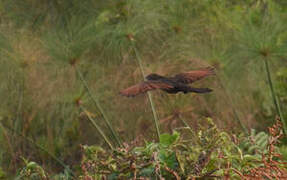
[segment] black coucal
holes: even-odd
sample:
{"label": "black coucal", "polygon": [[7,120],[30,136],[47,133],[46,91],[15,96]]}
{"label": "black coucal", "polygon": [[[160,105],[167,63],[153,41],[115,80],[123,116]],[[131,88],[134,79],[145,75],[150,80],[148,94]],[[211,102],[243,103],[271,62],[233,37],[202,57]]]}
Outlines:
{"label": "black coucal", "polygon": [[171,77],[166,77],[153,73],[146,76],[146,80],[138,84],[132,86],[128,88],[121,91],[120,92],[121,95],[129,97],[132,97],[142,93],[144,93],[151,90],[160,89],[168,93],[170,93],[174,94],[180,92],[187,93],[191,92],[198,93],[208,93],[212,91],[211,89],[207,88],[194,88],[187,85],[190,84],[205,77],[210,75],[214,75],[214,69],[209,67],[204,69],[192,71],[176,74],[175,76]]}

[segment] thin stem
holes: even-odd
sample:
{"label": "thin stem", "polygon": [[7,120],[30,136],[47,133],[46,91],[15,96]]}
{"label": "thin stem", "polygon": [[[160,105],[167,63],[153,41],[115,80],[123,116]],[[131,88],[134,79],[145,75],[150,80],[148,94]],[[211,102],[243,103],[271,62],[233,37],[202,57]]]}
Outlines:
{"label": "thin stem", "polygon": [[199,144],[201,143],[201,142],[197,135],[192,129],[190,125],[184,120],[185,119],[181,117],[183,116],[179,115],[178,117],[189,130],[191,134],[192,138],[194,138],[195,142]]}
{"label": "thin stem", "polygon": [[192,135],[195,135],[188,123],[179,115],[178,117],[182,122],[190,131]]}
{"label": "thin stem", "polygon": [[95,127],[100,134],[104,139],[105,141],[113,151],[114,147],[113,146],[111,143],[108,139],[107,137],[101,129],[97,124],[93,118],[91,117],[89,113],[87,113],[87,112],[81,105],[80,108],[86,115],[91,122]]}
{"label": "thin stem", "polygon": [[2,122],[0,122],[1,126],[7,129],[13,133],[17,134],[19,136],[24,138],[24,139],[32,144],[41,150],[46,153],[53,159],[57,162],[68,171],[71,175],[75,177],[75,175],[67,165],[53,154],[48,151],[43,147],[40,145],[36,143],[30,138],[25,136],[20,133],[19,133],[8,127],[3,125]]}
{"label": "thin stem", "polygon": [[[158,121],[159,122],[155,108],[151,93],[149,92],[147,92],[149,101],[151,106],[151,108],[153,113],[154,121],[156,128],[158,139],[160,139],[160,134],[159,125]],[[139,65],[143,78],[145,79],[145,74],[143,68],[142,62],[138,52],[135,46],[133,45],[132,45],[134,52],[136,56],[137,61]]]}
{"label": "thin stem", "polygon": [[287,133],[287,128],[286,123],[282,114],[279,102],[276,96],[276,95],[273,85],[270,71],[267,57],[265,57],[264,60],[265,68],[267,76],[268,82],[270,89],[273,101],[277,114],[278,114],[283,125],[283,128],[286,135]]}
{"label": "thin stem", "polygon": [[75,66],[74,65],[75,70],[76,70],[79,77],[87,91],[90,96],[98,109],[102,115],[104,120],[116,141],[119,146],[123,146],[122,145],[121,141],[119,137],[113,128],[105,113],[100,104],[98,99],[94,96],[93,95],[88,85],[79,69]]}

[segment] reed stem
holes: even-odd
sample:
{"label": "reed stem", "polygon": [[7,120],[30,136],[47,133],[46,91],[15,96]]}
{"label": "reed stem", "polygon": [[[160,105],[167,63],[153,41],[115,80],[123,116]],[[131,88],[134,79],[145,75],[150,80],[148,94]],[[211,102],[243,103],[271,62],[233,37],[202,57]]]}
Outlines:
{"label": "reed stem", "polygon": [[[155,108],[151,93],[149,92],[147,92],[148,97],[151,107],[153,113],[154,121],[156,128],[158,139],[159,141],[160,137],[160,132],[159,125],[158,121],[159,122],[157,114]],[[138,52],[136,48],[133,43],[132,48],[133,46],[133,50],[136,56],[137,61],[139,65],[141,72],[142,75],[145,81],[145,74],[143,68],[142,62]]]}
{"label": "reed stem", "polygon": [[123,146],[122,145],[121,141],[119,137],[113,128],[102,107],[101,106],[97,98],[94,96],[93,95],[90,89],[81,72],[76,66],[74,66],[75,70],[76,70],[79,77],[87,91],[92,100],[95,104],[98,109],[102,115],[104,120],[112,134],[116,141],[119,146]]}
{"label": "reed stem", "polygon": [[114,147],[113,146],[111,143],[108,139],[107,137],[101,129],[97,124],[95,121],[85,109],[85,107],[84,109],[81,105],[80,108],[86,115],[91,122],[95,127],[100,134],[104,139],[105,141],[113,151]]}
{"label": "reed stem", "polygon": [[270,71],[267,57],[264,57],[264,60],[265,68],[267,76],[268,82],[270,89],[273,101],[276,111],[280,118],[281,122],[282,122],[285,135],[287,135],[287,128],[286,123],[282,114],[280,106],[280,103],[277,98],[276,95],[273,85],[272,79]]}

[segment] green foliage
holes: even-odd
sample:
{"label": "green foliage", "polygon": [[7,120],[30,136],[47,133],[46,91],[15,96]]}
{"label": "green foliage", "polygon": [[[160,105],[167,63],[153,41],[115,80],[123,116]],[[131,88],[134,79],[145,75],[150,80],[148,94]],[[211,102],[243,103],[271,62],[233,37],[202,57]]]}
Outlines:
{"label": "green foliage", "polygon": [[168,134],[162,134],[160,135],[160,139],[159,141],[161,145],[166,146],[170,146],[175,143],[176,143],[176,142],[179,138],[179,133],[175,131],[174,131],[172,135]]}
{"label": "green foliage", "polygon": [[15,178],[15,180],[46,180],[51,178],[57,180],[69,180],[73,179],[72,174],[71,176],[70,172],[65,170],[64,173],[57,174],[50,177],[40,165],[32,161],[29,161],[25,159],[23,159],[25,164],[25,166],[20,170]]}
{"label": "green foliage", "polygon": [[83,20],[84,19],[76,15],[66,23],[64,27],[60,24],[59,27],[56,27],[45,35],[44,38],[43,44],[47,49],[50,56],[54,58],[55,61],[63,61],[71,64],[76,63],[71,61],[77,61],[89,50],[91,46],[97,38],[97,34],[96,27],[94,24],[94,20],[91,18]]}
{"label": "green foliage", "polygon": [[[206,121],[207,126],[202,126],[196,137],[188,131],[188,134],[176,132],[172,134],[161,134],[160,143],[146,142],[144,146],[139,146],[124,144],[124,148],[119,148],[107,151],[101,147],[97,146],[89,146],[85,145],[81,147],[83,154],[80,172],[78,179],[97,179],[106,178],[110,179],[143,178],[187,179],[200,178],[209,178],[213,177],[239,179],[252,176],[256,173],[261,177],[261,173],[263,173],[262,177],[268,176],[284,177],[287,173],[279,163],[282,163],[278,157],[285,152],[283,145],[280,152],[273,148],[277,148],[278,140],[282,134],[280,121],[275,125],[269,128],[270,134],[270,138],[265,132],[257,133],[253,130],[250,136],[243,136],[238,138],[234,135],[230,136],[225,132],[219,130],[209,117]],[[41,166],[34,162],[30,162],[24,159],[25,167],[21,169],[17,177],[19,179],[46,179],[50,178]],[[65,173],[54,175],[52,179],[60,179],[67,180],[72,178],[69,173],[65,171]],[[272,171],[279,173],[276,176]],[[254,144],[254,139],[259,142]],[[257,146],[255,151],[253,146]]]}
{"label": "green foliage", "polygon": [[[96,179],[99,178],[108,177],[109,179],[124,178],[132,178],[147,177],[152,178],[161,177],[169,179],[180,177],[184,179],[205,177],[206,178],[213,175],[220,177],[225,177],[227,171],[229,177],[233,179],[240,179],[239,174],[235,172],[247,173],[249,169],[261,166],[261,154],[267,154],[267,140],[268,136],[264,133],[257,134],[253,131],[252,135],[248,137],[244,137],[244,141],[239,144],[233,141],[231,137],[226,133],[218,130],[210,118],[208,121],[209,127],[203,127],[196,137],[192,136],[192,140],[185,139],[183,135],[178,132],[171,134],[161,134],[159,143],[146,143],[146,145],[141,147],[134,147],[127,145],[124,147],[111,152],[105,152],[102,148],[95,146],[84,146],[84,157],[82,161],[82,174],[79,179],[92,178]],[[256,147],[258,151],[254,151],[253,147],[243,149],[254,143],[252,138],[259,141]]]}
{"label": "green foliage", "polygon": [[28,162],[30,161],[23,159],[25,164],[25,167],[21,170],[16,178],[17,179],[30,179],[34,180],[41,179],[43,180],[48,178],[44,170],[41,166],[36,163],[32,161]]}
{"label": "green foliage", "polygon": [[269,136],[264,132],[255,133],[257,132],[253,129],[251,129],[251,132],[249,136],[247,138],[249,139],[242,140],[240,146],[241,150],[242,149],[249,154],[254,154],[267,153],[267,148],[268,140]]}

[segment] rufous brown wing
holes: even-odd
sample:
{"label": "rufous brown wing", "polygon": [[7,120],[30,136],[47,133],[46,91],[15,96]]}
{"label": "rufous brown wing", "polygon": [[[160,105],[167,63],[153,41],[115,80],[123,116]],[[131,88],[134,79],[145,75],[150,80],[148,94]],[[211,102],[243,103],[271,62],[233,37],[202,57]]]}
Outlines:
{"label": "rufous brown wing", "polygon": [[159,81],[146,81],[132,86],[128,88],[121,91],[120,92],[121,95],[129,97],[132,97],[142,93],[144,93],[151,90],[160,89],[168,89],[173,88],[173,86],[163,82]]}
{"label": "rufous brown wing", "polygon": [[210,68],[207,68],[199,70],[189,71],[190,72],[180,73],[178,74],[173,77],[176,81],[187,84],[192,83],[199,80],[211,75],[215,75],[214,68],[208,67]]}

